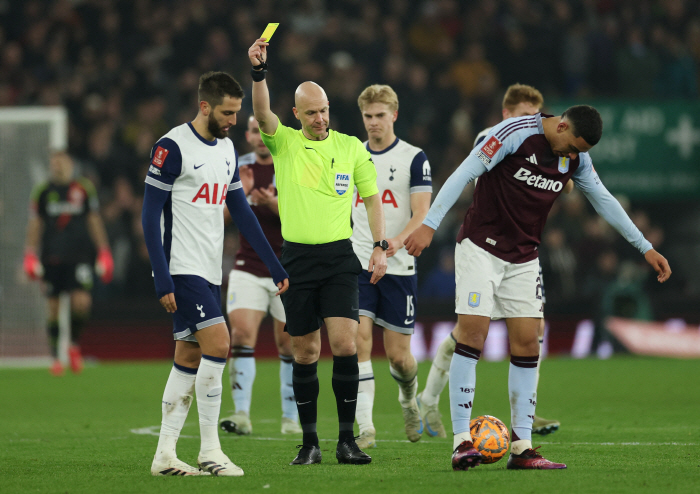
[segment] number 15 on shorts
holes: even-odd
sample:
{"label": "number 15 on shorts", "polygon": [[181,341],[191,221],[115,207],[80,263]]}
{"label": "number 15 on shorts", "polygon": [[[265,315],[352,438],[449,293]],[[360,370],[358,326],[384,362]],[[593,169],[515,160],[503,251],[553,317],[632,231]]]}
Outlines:
{"label": "number 15 on shorts", "polygon": [[[415,313],[414,301],[413,300],[414,296],[412,295],[407,295],[406,298],[406,318],[405,324],[409,324],[411,323]],[[411,319],[411,321],[408,320]]]}

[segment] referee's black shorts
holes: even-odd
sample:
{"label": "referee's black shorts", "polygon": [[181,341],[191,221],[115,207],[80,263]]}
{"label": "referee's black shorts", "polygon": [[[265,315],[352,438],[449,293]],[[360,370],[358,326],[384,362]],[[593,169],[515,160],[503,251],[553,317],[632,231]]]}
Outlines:
{"label": "referee's black shorts", "polygon": [[287,321],[285,330],[292,336],[303,336],[320,328],[325,317],[343,317],[359,321],[358,274],[362,271],[362,267],[353,250],[350,239],[315,245],[294,243],[285,241],[282,247],[281,263],[289,275],[289,288],[281,297]]}

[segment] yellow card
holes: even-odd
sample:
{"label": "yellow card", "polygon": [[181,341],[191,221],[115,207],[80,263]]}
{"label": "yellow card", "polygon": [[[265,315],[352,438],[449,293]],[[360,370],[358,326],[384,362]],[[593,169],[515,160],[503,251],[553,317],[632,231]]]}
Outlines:
{"label": "yellow card", "polygon": [[265,39],[266,42],[269,42],[274,33],[279,25],[279,23],[268,23],[268,24],[264,31],[260,37]]}

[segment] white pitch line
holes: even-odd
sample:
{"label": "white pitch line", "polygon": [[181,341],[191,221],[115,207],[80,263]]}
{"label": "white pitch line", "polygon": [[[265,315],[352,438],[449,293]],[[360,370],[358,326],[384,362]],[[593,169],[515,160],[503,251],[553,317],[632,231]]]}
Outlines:
{"label": "white pitch line", "polygon": [[[664,442],[551,442],[535,441],[536,444],[549,445],[579,445],[602,446],[698,446],[700,444],[696,443]],[[159,436],[160,425],[131,429],[129,432],[140,435],[146,435]],[[249,436],[248,440],[265,441],[294,441],[298,439],[292,437],[263,437]],[[411,443],[407,440],[395,440],[379,439],[375,442],[394,443]],[[189,439],[197,438],[200,436],[181,435],[178,437]],[[330,442],[337,442],[337,439],[319,439],[319,441]],[[437,440],[436,444],[449,442]],[[225,434],[219,437],[226,437]],[[234,434],[230,437],[237,437]]]}

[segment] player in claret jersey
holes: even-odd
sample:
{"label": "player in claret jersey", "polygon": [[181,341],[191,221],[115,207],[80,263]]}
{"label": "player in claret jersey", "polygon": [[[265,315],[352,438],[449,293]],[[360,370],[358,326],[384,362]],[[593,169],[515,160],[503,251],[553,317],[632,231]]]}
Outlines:
{"label": "player in claret jersey", "polygon": [[[359,275],[359,307],[360,321],[357,340],[359,367],[359,384],[356,416],[360,432],[357,443],[360,448],[374,446],[376,433],[372,419],[372,410],[374,398],[374,376],[370,358],[372,347],[372,329],[374,323],[384,328],[384,347],[390,363],[390,373],[399,386],[399,401],[402,409],[407,437],[413,443],[420,439],[423,427],[416,399],[418,366],[410,348],[411,336],[414,330],[417,283],[415,258],[409,255],[403,247],[403,241],[424,219],[430,205],[432,182],[430,165],[424,151],[396,137],[393,125],[398,116],[398,97],[391,87],[384,85],[371,85],[359,95],[358,102],[368,136],[365,147],[371,154],[377,173],[377,183],[386,221],[388,269],[386,275],[376,284],[370,283],[370,273],[364,272]],[[361,263],[365,264],[369,261],[374,245],[362,198],[355,189],[352,216],[354,226],[351,238],[354,251]]]}
{"label": "player in claret jersey", "polygon": [[598,112],[590,106],[580,105],[568,109],[559,117],[539,114],[506,120],[490,130],[480,147],[476,147],[444,184],[422,225],[409,236],[405,244],[409,253],[418,256],[430,243],[437,227],[466,185],[479,176],[479,183],[457,238],[456,259],[456,308],[458,323],[454,331],[457,341],[450,368],[449,382],[451,411],[454,434],[452,464],[453,470],[465,470],[480,463],[484,458],[473,446],[469,429],[476,378],[476,368],[492,317],[505,318],[508,329],[511,352],[508,386],[510,395],[512,440],[507,469],[562,469],[567,465],[548,461],[532,448],[531,437],[536,404],[536,368],[539,357],[538,328],[542,313],[542,305],[537,246],[551,206],[570,178],[583,193],[599,214],[644,255],[647,262],[657,271],[659,283],[666,281],[671,273],[668,263],[652,246],[634,225],[618,202],[603,185],[593,167],[588,151],[599,141],[602,134],[602,121]]}
{"label": "player in claret jersey", "polygon": [[[280,294],[288,288],[288,277],[266,239],[247,201],[239,176],[236,151],[226,134],[235,123],[244,93],[237,81],[224,72],[210,72],[201,77],[199,83],[199,112],[193,121],[174,128],[155,144],[147,177],[142,217],[145,238],[153,270],[156,292],[162,306],[173,315],[175,347],[174,365],[167,382],[162,402],[162,422],[157,450],[151,468],[152,475],[197,475],[203,472],[221,476],[240,476],[244,473],[222,451],[217,432],[222,390],[222,375],[230,346],[230,337],[221,310],[220,292],[224,229],[223,210],[225,205],[238,227],[268,268]],[[177,459],[176,443],[196,391],[201,439],[198,461],[199,470]]]}
{"label": "player in claret jersey", "polygon": [[[422,417],[428,434],[433,436],[446,437],[445,431],[438,408],[439,397],[447,383],[450,364],[454,353],[456,342],[455,336],[451,332],[439,346],[430,369],[425,388],[418,396],[418,400]],[[518,117],[538,114],[544,102],[542,95],[536,88],[528,85],[515,84],[508,87],[503,99],[502,108],[503,120]],[[535,415],[533,422],[533,433],[545,435],[557,430],[560,425],[559,421],[546,419]],[[539,324],[538,337],[540,349],[540,355],[543,346],[545,325],[542,317]],[[478,146],[488,134],[493,127],[489,127],[480,132],[475,139],[474,147]],[[564,186],[563,192],[570,193],[573,188],[573,183],[570,179]],[[540,282],[542,289],[542,302],[545,303],[544,286],[542,279],[542,273],[540,267]],[[540,359],[538,360],[537,373],[537,381],[539,382]]]}

